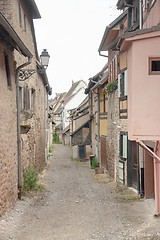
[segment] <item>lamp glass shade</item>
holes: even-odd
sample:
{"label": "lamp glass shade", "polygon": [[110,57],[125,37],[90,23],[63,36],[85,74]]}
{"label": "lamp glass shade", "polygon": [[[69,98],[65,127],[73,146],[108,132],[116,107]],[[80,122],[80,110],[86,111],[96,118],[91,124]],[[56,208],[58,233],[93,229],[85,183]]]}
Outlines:
{"label": "lamp glass shade", "polygon": [[45,48],[40,56],[42,67],[43,65],[46,69],[48,67],[49,61],[50,56],[49,55],[46,49]]}

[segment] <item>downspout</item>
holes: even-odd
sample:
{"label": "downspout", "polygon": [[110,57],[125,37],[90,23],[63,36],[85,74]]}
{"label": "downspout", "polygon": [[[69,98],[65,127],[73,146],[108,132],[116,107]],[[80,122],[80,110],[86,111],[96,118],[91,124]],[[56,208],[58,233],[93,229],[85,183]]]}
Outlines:
{"label": "downspout", "polygon": [[30,64],[31,64],[31,57],[28,57],[28,62],[25,63],[21,65],[17,68],[15,73],[16,87],[16,95],[17,111],[17,136],[18,152],[18,199],[21,199],[22,181],[21,180],[21,137],[20,133],[21,135],[20,128],[20,110],[19,93],[19,71],[24,67]]}
{"label": "downspout", "polygon": [[143,27],[143,0],[139,0],[139,29],[142,29]]}
{"label": "downspout", "polygon": [[46,117],[47,119],[46,114],[46,108],[47,110],[47,114],[48,112],[48,104],[46,107],[46,89],[48,85],[49,84],[45,85],[44,90],[44,109],[45,107],[44,112],[44,129],[45,133],[44,131],[45,136],[44,134],[45,141],[44,145],[45,143],[45,162],[47,162],[47,139],[46,128],[47,130],[46,123]]}
{"label": "downspout", "polygon": [[144,197],[144,164],[143,153],[143,149],[141,146],[140,150],[141,156],[141,197]]}
{"label": "downspout", "polygon": [[99,117],[100,113],[99,115],[100,111],[100,107],[99,94],[99,90],[98,88],[97,102],[97,151],[98,159],[98,163],[100,163],[100,121]]}
{"label": "downspout", "polygon": [[99,52],[99,56],[106,57],[108,58],[108,55],[101,54],[100,50]]}
{"label": "downspout", "polygon": [[140,170],[139,157],[139,148],[137,148],[137,185],[138,195],[140,195]]}

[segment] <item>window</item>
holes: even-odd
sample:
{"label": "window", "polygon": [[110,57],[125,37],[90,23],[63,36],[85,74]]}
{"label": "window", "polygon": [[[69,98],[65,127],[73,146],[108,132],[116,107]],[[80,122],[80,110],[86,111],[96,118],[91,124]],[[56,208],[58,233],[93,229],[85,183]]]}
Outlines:
{"label": "window", "polygon": [[128,8],[128,28],[132,27],[138,20],[138,6],[134,5],[132,5],[132,6]]}
{"label": "window", "polygon": [[22,18],[21,5],[19,3],[19,22],[21,28],[22,26]]}
{"label": "window", "polygon": [[118,96],[121,97],[127,96],[128,92],[127,94],[128,90],[128,88],[127,84],[128,86],[127,81],[127,70],[118,75]]}
{"label": "window", "polygon": [[128,137],[127,132],[120,132],[120,157],[124,159],[127,159],[127,151]]}
{"label": "window", "polygon": [[8,55],[5,53],[4,53],[5,67],[6,72],[7,82],[8,87],[11,87],[11,78],[10,73],[9,60]]}
{"label": "window", "polygon": [[24,31],[26,31],[26,17],[24,13]]}
{"label": "window", "polygon": [[117,59],[117,55],[115,55],[113,59],[111,61],[109,65],[109,71],[110,77],[110,81],[112,81],[116,80],[118,75],[118,71],[117,67],[118,67]]}
{"label": "window", "polygon": [[19,97],[20,109],[22,109],[22,87],[19,87]]}
{"label": "window", "polygon": [[159,75],[160,73],[160,58],[149,58],[149,74],[152,75]]}
{"label": "window", "polygon": [[32,88],[31,91],[31,109],[34,110],[35,102],[35,89]]}
{"label": "window", "polygon": [[30,92],[28,88],[28,86],[26,83],[24,86],[24,108],[25,110],[29,110],[30,108]]}

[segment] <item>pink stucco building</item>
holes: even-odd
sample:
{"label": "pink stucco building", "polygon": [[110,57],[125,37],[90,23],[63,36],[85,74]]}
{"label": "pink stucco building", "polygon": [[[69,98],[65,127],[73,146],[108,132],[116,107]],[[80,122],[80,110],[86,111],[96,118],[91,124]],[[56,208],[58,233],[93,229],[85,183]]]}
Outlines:
{"label": "pink stucco building", "polygon": [[144,186],[147,199],[148,198],[155,197],[155,214],[160,215],[160,146],[159,142],[160,138],[160,129],[159,127],[160,111],[159,107],[160,97],[159,91],[160,87],[160,51],[159,47],[160,41],[160,0],[149,1],[149,2],[143,12],[143,28],[135,31],[126,33],[122,36],[123,40],[119,51],[127,51],[127,63],[128,85],[128,140],[135,141],[144,149]]}

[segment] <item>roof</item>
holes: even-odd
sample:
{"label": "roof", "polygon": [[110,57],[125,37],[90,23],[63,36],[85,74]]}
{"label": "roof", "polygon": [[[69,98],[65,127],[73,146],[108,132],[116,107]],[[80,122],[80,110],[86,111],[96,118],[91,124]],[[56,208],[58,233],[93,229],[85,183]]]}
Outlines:
{"label": "roof", "polygon": [[56,97],[51,101],[53,102],[50,102],[50,105],[53,105],[53,114],[56,114],[54,115],[59,114],[60,114],[62,110],[62,104],[63,98],[64,98],[66,93],[65,92],[63,93],[58,93]]}
{"label": "roof", "polygon": [[118,10],[124,8],[126,4],[132,4],[133,0],[118,0],[117,4],[116,5]]}
{"label": "roof", "polygon": [[70,130],[70,126],[68,125],[62,132],[63,135],[67,133],[65,132],[68,132]]}
{"label": "roof", "polygon": [[63,127],[63,123],[62,122],[60,123],[54,127],[56,128],[54,129],[61,129]]}
{"label": "roof", "polygon": [[136,31],[131,32],[127,32],[121,35],[123,36],[121,36],[124,40],[126,38],[138,36],[136,35],[139,35],[153,32],[158,31],[160,30],[160,25],[156,25],[158,26],[154,26],[150,28],[141,29],[137,29]]}
{"label": "roof", "polygon": [[84,80],[80,80],[72,84],[71,88],[70,88],[65,97],[66,98],[70,96],[73,92],[74,90],[78,85],[81,81],[82,81]]}
{"label": "roof", "polygon": [[0,23],[1,29],[3,29],[8,33],[15,45],[15,47],[17,50],[17,51],[21,50],[20,51],[24,56],[28,57],[32,57],[32,54],[31,53],[19,37],[8,21],[3,15],[4,14],[0,13]]}
{"label": "roof", "polygon": [[159,25],[146,29],[139,29],[133,32],[128,33],[128,32],[122,35],[122,39],[121,48],[122,51],[127,49],[130,45],[132,41],[141,40],[148,38],[160,37],[160,25]]}
{"label": "roof", "polygon": [[46,88],[47,91],[49,95],[52,95],[52,89],[49,84],[48,78],[45,70],[41,72],[40,73],[40,74],[42,78],[43,83]]}
{"label": "roof", "polygon": [[71,136],[78,132],[79,130],[86,126],[88,127],[88,124],[91,120],[90,119],[85,122],[79,127],[74,131],[71,133]]}
{"label": "roof", "polygon": [[82,116],[84,112],[85,114],[89,112],[87,111],[86,113],[86,111],[89,107],[89,99],[88,94],[85,99],[79,104],[80,105],[69,114],[73,117],[74,117],[75,120],[75,117],[79,117],[78,118]]}
{"label": "roof", "polygon": [[99,52],[102,51],[106,51],[108,50],[108,46],[115,40],[118,38],[119,34],[119,32],[120,28],[118,28],[112,29],[117,25],[127,16],[128,10],[126,10],[120,15],[110,24],[106,28],[102,39],[98,50]]}
{"label": "roof", "polygon": [[82,82],[87,86],[85,82],[82,80],[80,80],[74,83],[72,83],[72,85],[68,92],[67,93],[64,99],[64,105],[65,105],[79,92],[82,88],[86,89],[83,87],[80,88],[75,92],[76,87],[81,83],[79,82]]}
{"label": "roof", "polygon": [[98,82],[102,79],[100,78],[103,78],[105,74],[104,73],[105,69],[106,71],[108,67],[108,63],[106,64],[105,65],[101,71],[96,74],[96,75],[91,78],[89,78],[89,81],[88,86],[85,90],[85,94],[88,94],[91,88],[94,87],[97,83],[99,86],[100,83]]}
{"label": "roof", "polygon": [[75,97],[75,94],[71,94],[73,95],[69,95],[68,97],[65,97],[64,101],[64,105],[66,105],[73,97],[74,95]]}
{"label": "roof", "polygon": [[34,0],[26,0],[26,2],[28,5],[30,11],[32,15],[32,18],[35,19],[41,18],[41,16],[38,9],[36,4]]}

